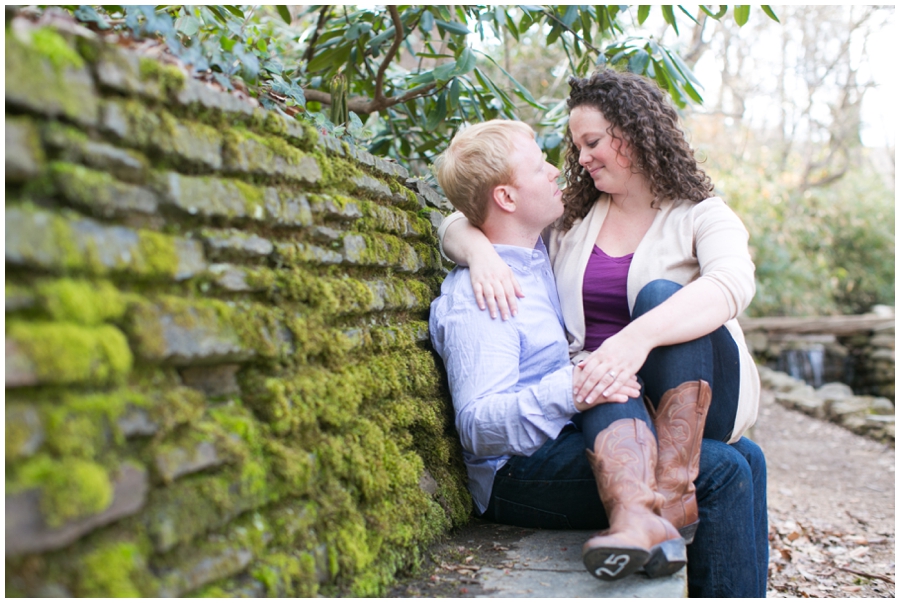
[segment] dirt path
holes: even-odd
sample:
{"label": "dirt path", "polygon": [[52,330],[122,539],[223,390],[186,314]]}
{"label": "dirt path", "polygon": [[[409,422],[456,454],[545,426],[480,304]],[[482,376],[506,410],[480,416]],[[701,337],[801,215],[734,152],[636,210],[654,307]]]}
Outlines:
{"label": "dirt path", "polygon": [[[845,597],[894,598],[895,565],[895,450],[830,423],[778,406],[770,392],[763,392],[759,417],[751,436],[764,450],[767,457],[770,537],[769,597]],[[430,563],[425,562],[416,574],[400,581],[389,595],[393,597],[473,597],[482,593],[474,574],[483,566],[504,567],[506,549],[527,530],[475,521],[430,550]]]}
{"label": "dirt path", "polygon": [[769,597],[893,597],[895,569],[895,452],[893,448],[852,433],[836,425],[781,407],[769,392],[764,392],[759,417],[752,436],[767,455],[771,555]]}

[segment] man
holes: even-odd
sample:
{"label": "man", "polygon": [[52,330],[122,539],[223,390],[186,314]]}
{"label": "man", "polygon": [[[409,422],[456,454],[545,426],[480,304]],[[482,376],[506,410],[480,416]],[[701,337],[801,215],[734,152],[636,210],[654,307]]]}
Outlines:
{"label": "man", "polygon": [[[654,427],[641,400],[640,385],[632,378],[623,394],[585,404],[573,400],[573,376],[581,369],[570,364],[556,288],[540,232],[562,214],[561,196],[556,181],[560,171],[545,161],[529,127],[519,122],[491,121],[461,131],[438,161],[438,179],[451,202],[482,230],[514,272],[525,292],[515,319],[495,322],[477,306],[466,267],[456,267],[443,283],[441,296],[433,302],[430,323],[432,342],[446,365],[472,494],[479,515],[493,521],[526,527],[583,529],[610,527],[585,543],[583,559],[591,574],[603,579],[617,579],[641,569],[652,576],[669,575],[684,565],[684,543],[676,529],[658,514],[661,500],[655,484],[656,445]],[[689,580],[692,596],[765,596],[765,568],[768,551],[765,532],[764,465],[759,448],[744,439],[738,447],[704,440],[696,486],[701,522],[691,549]]]}

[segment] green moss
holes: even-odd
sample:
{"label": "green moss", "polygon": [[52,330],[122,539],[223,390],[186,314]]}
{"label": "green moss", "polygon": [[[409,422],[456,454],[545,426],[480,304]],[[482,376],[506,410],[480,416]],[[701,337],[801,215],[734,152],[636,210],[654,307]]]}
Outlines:
{"label": "green moss", "polygon": [[140,147],[147,147],[151,146],[155,138],[162,129],[162,122],[159,116],[137,100],[127,99],[123,101],[106,101],[116,105],[127,123],[127,136],[131,144]]}
{"label": "green moss", "polygon": [[95,325],[108,321],[120,320],[125,311],[124,297],[120,293],[109,281],[92,281],[63,278],[56,280],[41,280],[34,286],[38,301],[49,317],[55,320],[86,325]]}
{"label": "green moss", "polygon": [[270,461],[274,474],[284,483],[284,491],[291,496],[297,496],[309,494],[316,474],[316,458],[314,454],[283,441],[271,437],[265,443],[266,454]]}
{"label": "green moss", "polygon": [[41,133],[43,140],[50,146],[59,148],[65,151],[80,151],[86,143],[90,140],[89,136],[82,131],[76,128],[57,121],[51,121],[42,124]]}
{"label": "green moss", "polygon": [[197,474],[181,478],[168,487],[152,491],[146,512],[148,533],[157,552],[171,551],[176,545],[191,541],[197,536],[222,527],[246,511],[259,508],[275,500],[274,493],[256,490],[254,483],[245,483],[241,476],[241,470],[226,468],[213,475]]}
{"label": "green moss", "polygon": [[40,383],[69,384],[80,383],[101,385],[120,382],[131,369],[133,358],[125,336],[117,328],[107,325],[91,328],[64,323],[32,323],[14,322],[7,325],[7,335],[16,342],[33,364]]}
{"label": "green moss", "polygon": [[56,69],[60,70],[70,66],[80,70],[84,65],[84,60],[69,44],[61,35],[51,28],[45,27],[33,32],[31,38],[31,46],[40,55],[47,58]]}
{"label": "green moss", "polygon": [[12,106],[26,107],[30,110],[51,115],[63,114],[66,118],[82,123],[92,123],[96,121],[98,102],[94,87],[90,81],[80,77],[74,77],[68,72],[72,69],[81,69],[84,65],[83,59],[70,46],[63,37],[50,28],[42,28],[32,32],[30,42],[23,42],[15,35],[5,35],[5,60],[7,80],[17,84],[7,89],[7,101]]}
{"label": "green moss", "polygon": [[218,161],[221,136],[215,128],[201,123],[178,119],[165,110],[152,110],[137,100],[107,101],[115,103],[127,123],[126,137],[131,145],[154,151],[165,156],[163,160],[177,169],[184,170],[184,161],[203,164],[206,168]]}
{"label": "green moss", "polygon": [[405,202],[400,203],[399,205],[410,210],[416,210],[419,206],[415,192],[403,185],[393,180],[389,180],[388,185],[391,191],[395,196],[399,196],[405,198]]}
{"label": "green moss", "polygon": [[279,158],[289,165],[298,165],[306,155],[282,138],[275,136],[261,136],[243,128],[233,127],[224,132],[223,141],[223,156],[231,158],[231,162],[242,169],[254,173],[272,173],[272,162]]}
{"label": "green moss", "polygon": [[281,270],[276,275],[276,285],[278,294],[288,299],[303,302],[319,310],[325,315],[333,315],[368,311],[375,298],[372,287],[362,281],[345,276],[335,277],[319,276],[298,267],[293,267],[288,270]]}
{"label": "green moss", "polygon": [[252,576],[262,582],[269,597],[315,597],[318,592],[318,585],[316,579],[315,559],[308,552],[295,553],[274,552],[263,557],[251,572]]}
{"label": "green moss", "polygon": [[[284,119],[274,111],[266,111],[264,115],[262,126],[262,130],[267,133],[283,137],[287,135],[287,127]],[[256,112],[253,116],[256,117]]]}
{"label": "green moss", "polygon": [[433,358],[430,354],[416,350],[405,350],[394,354],[366,359],[365,362],[336,367],[332,370],[314,366],[300,367],[288,380],[262,376],[255,378],[252,370],[244,377],[251,380],[244,389],[247,403],[268,421],[276,434],[305,433],[320,425],[324,428],[341,430],[349,428],[357,409],[370,406],[369,402],[398,397],[411,393],[435,395],[438,384]]}
{"label": "green moss", "polygon": [[248,492],[254,495],[264,495],[267,490],[269,469],[264,450],[264,446],[268,432],[251,414],[238,403],[232,402],[207,411],[215,425],[227,433],[237,437],[237,440],[232,437],[221,439],[219,447],[234,456],[241,469],[241,480]]}
{"label": "green moss", "polygon": [[165,94],[171,97],[179,93],[184,88],[186,77],[177,67],[170,65],[164,65],[152,59],[141,57],[139,60],[139,66],[141,79],[158,81]]}
{"label": "green moss", "polygon": [[179,426],[195,423],[203,414],[205,409],[205,396],[197,390],[172,384],[165,387],[158,387],[150,399],[149,405],[151,418],[160,425],[160,434],[167,434]]}
{"label": "green moss", "polygon": [[41,455],[27,461],[17,468],[13,483],[7,482],[7,491],[18,491],[34,488],[41,488],[40,507],[45,521],[49,527],[59,527],[71,520],[98,513],[108,507],[112,501],[113,489],[106,470],[93,462],[72,458],[56,461],[45,455]]}
{"label": "green moss", "polygon": [[31,404],[18,404],[7,400],[5,407],[5,440],[6,462],[9,463],[19,457],[32,455],[44,439],[44,431],[37,411]]}
{"label": "green moss", "polygon": [[40,411],[47,433],[47,447],[62,457],[76,457],[90,459],[95,459],[113,443],[120,445],[125,444],[125,438],[118,428],[117,421],[130,407],[148,407],[150,402],[145,395],[126,387],[122,387],[109,392],[101,392],[85,394],[63,393],[60,399],[51,404],[43,404]]}
{"label": "green moss", "polygon": [[[383,234],[374,235],[367,234],[346,233],[345,238],[345,255],[349,261],[358,264],[397,267],[407,271],[416,271],[421,263],[414,248],[393,235]],[[353,244],[348,244],[347,236],[353,237]]]}
{"label": "green moss", "polygon": [[135,268],[144,274],[165,275],[173,276],[177,274],[180,261],[174,238],[154,231],[140,230],[138,234],[138,243],[137,247],[138,257]]}
{"label": "green moss", "polygon": [[99,40],[95,39],[89,39],[85,37],[79,36],[75,40],[75,45],[78,52],[86,61],[92,64],[96,64],[100,60],[101,47],[103,43]]}
{"label": "green moss", "polygon": [[244,182],[239,180],[231,180],[232,184],[237,188],[244,201],[246,215],[259,219],[265,215],[265,198],[264,189]]}
{"label": "green moss", "polygon": [[349,161],[336,157],[326,155],[320,148],[312,152],[319,166],[322,173],[321,186],[326,189],[331,188],[339,191],[346,190],[348,185],[353,179],[363,175],[363,173],[356,165]]}
{"label": "green moss", "polygon": [[164,359],[168,353],[167,343],[162,333],[162,320],[169,320],[182,329],[195,332],[204,336],[213,336],[237,350],[254,351],[263,357],[278,357],[285,354],[288,348],[288,342],[282,340],[280,334],[283,328],[281,322],[283,313],[279,309],[257,304],[229,304],[220,300],[208,299],[187,300],[176,296],[160,296],[151,302],[147,301],[136,302],[130,309],[130,332],[139,356],[150,359]]}
{"label": "green moss", "polygon": [[133,575],[144,570],[145,561],[137,545],[129,542],[120,542],[107,545],[85,556],[81,563],[82,568],[79,578],[79,595],[87,597],[142,597],[141,593],[134,581]]}

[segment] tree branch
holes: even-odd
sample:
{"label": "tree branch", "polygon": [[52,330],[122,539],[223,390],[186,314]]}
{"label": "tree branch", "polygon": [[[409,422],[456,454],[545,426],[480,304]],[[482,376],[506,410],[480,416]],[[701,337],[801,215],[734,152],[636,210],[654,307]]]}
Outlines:
{"label": "tree branch", "polygon": [[376,77],[374,97],[372,103],[381,103],[387,100],[383,95],[384,77],[387,68],[397,52],[404,38],[404,28],[398,11],[395,5],[389,5],[389,9],[395,29],[395,36],[391,47],[386,54],[378,70]]}
{"label": "tree branch", "polygon": [[589,43],[563,22],[551,12],[544,10],[543,13],[547,16],[555,21],[562,27],[571,34],[586,47],[600,55],[604,54],[600,50]]}
{"label": "tree branch", "polygon": [[307,63],[312,60],[314,54],[315,46],[321,30],[327,18],[327,15],[330,9],[330,5],[324,5],[321,10],[317,24],[312,37],[303,58]]}
{"label": "tree branch", "polygon": [[[363,97],[355,97],[348,100],[348,110],[361,115],[366,115],[430,94],[438,85],[434,82],[409,91],[400,97],[382,97],[380,101],[376,99],[370,99]],[[304,89],[304,94],[307,100],[329,105],[332,101],[331,95],[320,90],[310,89]]]}

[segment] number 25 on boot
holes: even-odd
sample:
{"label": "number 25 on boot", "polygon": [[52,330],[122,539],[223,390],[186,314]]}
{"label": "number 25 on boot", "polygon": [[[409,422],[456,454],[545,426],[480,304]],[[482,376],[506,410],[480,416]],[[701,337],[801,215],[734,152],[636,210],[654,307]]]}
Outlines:
{"label": "number 25 on boot", "polygon": [[603,504],[611,527],[594,535],[583,546],[583,561],[588,571],[597,578],[609,581],[621,579],[642,569],[651,577],[665,576],[676,572],[686,564],[686,549],[684,540],[673,526],[658,514],[664,498],[656,493],[656,477],[657,445],[653,434],[643,421],[629,418],[616,421],[596,437],[593,451],[587,449],[586,454],[593,470]]}

